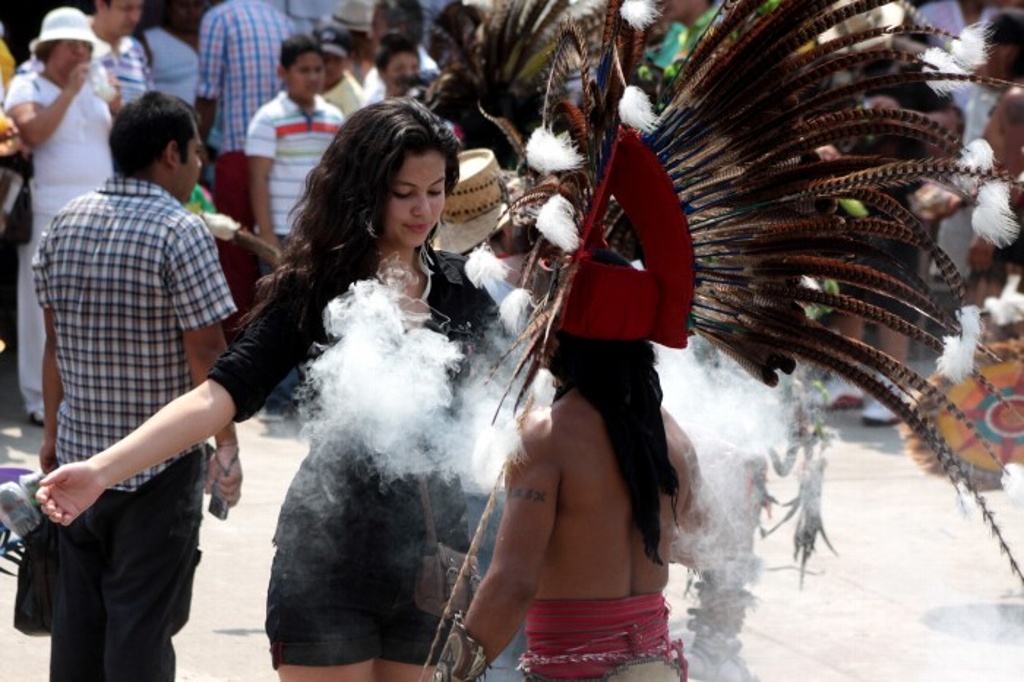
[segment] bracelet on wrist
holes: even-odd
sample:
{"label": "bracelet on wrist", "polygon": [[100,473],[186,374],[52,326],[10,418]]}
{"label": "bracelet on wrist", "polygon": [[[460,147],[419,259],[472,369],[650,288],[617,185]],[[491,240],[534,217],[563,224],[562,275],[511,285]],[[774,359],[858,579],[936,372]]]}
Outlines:
{"label": "bracelet on wrist", "polygon": [[[221,471],[222,475],[226,475],[230,472],[232,468],[239,460],[240,449],[237,443],[219,445],[212,456],[212,458],[217,464]],[[222,462],[218,455],[222,447],[234,447],[234,452],[226,467]]]}

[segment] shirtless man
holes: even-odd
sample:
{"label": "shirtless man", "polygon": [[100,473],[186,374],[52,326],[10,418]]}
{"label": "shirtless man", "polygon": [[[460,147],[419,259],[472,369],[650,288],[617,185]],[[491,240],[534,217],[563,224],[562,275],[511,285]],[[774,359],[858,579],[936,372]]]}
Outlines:
{"label": "shirtless man", "polygon": [[553,407],[529,413],[523,431],[523,456],[506,467],[507,501],[493,562],[463,623],[457,622],[436,672],[436,680],[474,680],[504,648],[525,618],[528,647],[521,663],[527,680],[597,678],[617,670],[644,664],[647,680],[686,680],[681,642],[670,642],[667,625],[668,607],[661,592],[667,584],[670,547],[677,532],[692,532],[698,524],[694,501],[699,472],[691,443],[663,408],[652,346],[648,341],[609,342],[584,340],[561,333],[551,368],[561,386]]}

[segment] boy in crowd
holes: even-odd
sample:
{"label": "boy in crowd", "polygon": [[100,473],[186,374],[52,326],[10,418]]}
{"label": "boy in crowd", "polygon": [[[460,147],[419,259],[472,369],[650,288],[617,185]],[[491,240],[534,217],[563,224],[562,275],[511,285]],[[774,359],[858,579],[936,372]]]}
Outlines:
{"label": "boy in crowd", "polygon": [[301,195],[308,173],[316,166],[345,119],[341,111],[320,96],[324,83],[324,58],[322,48],[316,39],[306,34],[298,34],[287,39],[282,43],[278,73],[286,88],[258,110],[249,124],[245,148],[249,171],[251,203],[259,236],[274,247],[280,248],[291,229],[291,212]]}
{"label": "boy in crowd", "polygon": [[[383,92],[383,98],[400,97],[409,96],[420,70],[420,63],[416,46],[412,41],[397,33],[390,33],[382,36],[375,60],[376,68],[384,87]],[[375,103],[370,101],[368,96],[368,103]]]}

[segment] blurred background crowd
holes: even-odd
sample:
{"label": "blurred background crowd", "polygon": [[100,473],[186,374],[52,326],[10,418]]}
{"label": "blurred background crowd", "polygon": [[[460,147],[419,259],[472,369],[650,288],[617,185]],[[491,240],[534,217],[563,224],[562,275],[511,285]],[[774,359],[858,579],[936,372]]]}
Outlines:
{"label": "blurred background crowd", "polygon": [[[519,141],[538,124],[545,60],[559,25],[566,17],[600,22],[604,8],[600,0],[271,0],[83,0],[75,2],[45,1],[0,7],[0,89],[6,121],[0,153],[33,157],[32,233],[26,242],[0,244],[0,340],[18,359],[21,394],[27,420],[42,424],[40,360],[44,335],[42,315],[31,286],[30,258],[47,221],[70,199],[98,186],[113,169],[105,137],[120,106],[150,89],[176,94],[195,107],[205,148],[205,175],[193,194],[193,209],[225,213],[270,249],[254,249],[218,239],[221,261],[241,315],[251,306],[255,280],[273,266],[272,254],[288,239],[292,216],[309,172],[347,116],[360,107],[390,97],[417,97],[447,121],[468,149],[490,148],[502,168],[503,207],[521,191]],[[1021,307],[1016,298],[1024,244],[997,249],[971,238],[971,206],[943,187],[922,183],[893,196],[922,220],[969,282],[968,301],[990,307],[993,335],[1014,337]],[[978,85],[944,98],[923,85],[876,92],[860,104],[923,111],[938,125],[962,135],[965,144],[982,137],[991,144],[998,164],[1014,176],[1024,170],[1024,89]],[[1024,74],[1024,0],[919,0],[889,4],[858,18],[848,28],[899,23],[907,16],[953,35],[974,24],[986,25],[992,46],[982,74],[1017,84]],[[667,0],[647,52],[640,85],[655,93],[671,76],[718,8],[711,0]],[[473,238],[459,240],[466,251],[488,240],[499,256],[513,258],[530,244],[530,233],[514,219],[498,222],[482,211],[455,221],[473,225]],[[852,138],[845,148],[821,148],[822,157],[864,152],[923,159],[930,149],[881,134]],[[828,381],[828,407],[862,409],[865,424],[894,424],[895,416],[850,385]],[[904,361],[914,350],[906,339],[835,316],[826,322]],[[923,51],[946,39],[938,34],[884,36]],[[635,241],[609,223],[609,241],[626,256],[635,257]],[[263,415],[271,420],[290,411],[289,381]],[[907,269],[940,283],[911,250],[907,255]],[[878,61],[875,73],[918,66]],[[863,210],[851,199],[840,210]],[[238,317],[226,324],[230,338]]]}

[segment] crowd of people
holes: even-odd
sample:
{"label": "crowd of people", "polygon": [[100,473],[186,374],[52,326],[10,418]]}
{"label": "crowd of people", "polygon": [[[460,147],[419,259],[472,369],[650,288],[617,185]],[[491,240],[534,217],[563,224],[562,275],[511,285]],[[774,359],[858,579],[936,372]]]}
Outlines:
{"label": "crowd of people", "polygon": [[[513,166],[501,172],[488,149],[484,204],[453,211],[471,173],[461,149],[479,142],[459,116],[438,116],[425,104],[430,88],[454,64],[453,43],[435,40],[434,19],[479,34],[488,6],[399,0],[281,3],[268,0],[165,0],[160,24],[142,29],[143,0],[97,0],[92,16],[68,6],[47,13],[27,59],[2,80],[3,111],[34,164],[32,239],[18,246],[18,382],[27,420],[43,429],[44,509],[60,527],[60,584],[54,621],[50,679],[174,680],[173,636],[188,619],[204,487],[230,506],[239,501],[243,474],[233,423],[257,416],[269,422],[298,418],[304,373],[312,351],[335,341],[323,315],[328,303],[357,285],[400,271],[400,299],[409,327],[437,331],[459,351],[463,366],[450,371],[449,386],[457,394],[513,283],[480,285],[467,274],[466,253],[485,243],[518,273],[530,233],[507,209],[521,187]],[[552,368],[563,391],[555,408],[523,425],[524,462],[508,472],[506,517],[490,575],[456,634],[479,660],[447,662],[446,674],[496,659],[529,615],[531,647],[542,649],[564,633],[568,600],[595,606],[588,623],[614,632],[624,622],[641,622],[661,674],[686,677],[682,652],[668,637],[664,589],[673,528],[696,529],[699,470],[687,437],[662,408],[650,342],[644,336],[609,346],[562,332]],[[266,609],[272,663],[282,680],[417,680],[434,648],[440,618],[417,607],[414,592],[429,508],[442,542],[463,553],[470,545],[466,490],[424,452],[421,471],[396,475],[381,468],[373,448],[348,434],[314,440],[282,506]],[[921,111],[965,138],[989,140],[999,165],[1016,176],[1024,167],[1021,90],[976,85],[953,98],[907,87],[874,93],[864,106]],[[970,236],[970,206],[939,186],[915,185],[892,197],[926,221],[983,304],[1024,261],[1024,246],[997,249]],[[975,0],[933,0],[916,10],[933,25],[952,34],[980,21],[989,24],[994,44],[982,75],[1013,82],[1024,76],[1024,10]],[[644,49],[645,86],[655,91],[689,53],[718,8],[708,0],[669,0]],[[270,263],[237,243],[215,240],[189,205],[199,197],[207,211],[227,215],[282,257]],[[836,376],[825,381],[827,407],[863,407],[865,424],[893,425],[900,417]],[[821,147],[823,161],[861,153],[924,159],[928,148],[877,135],[848,148]],[[910,342],[883,327],[868,337],[859,321],[836,313],[827,323],[906,362]],[[579,677],[580,666],[530,653],[536,675]],[[622,441],[632,444],[652,469],[637,474],[622,460]],[[653,497],[653,518],[637,519],[641,491]],[[910,248],[903,259],[907,272],[919,272],[918,252]],[[591,662],[584,676],[597,678],[615,666]],[[913,309],[891,310],[917,324]],[[604,254],[609,268],[629,265]],[[589,380],[606,372],[621,382]],[[212,455],[198,445],[213,437]],[[862,210],[853,200],[838,210]]]}

